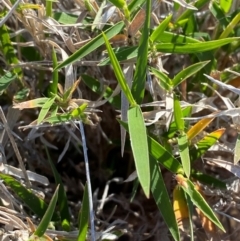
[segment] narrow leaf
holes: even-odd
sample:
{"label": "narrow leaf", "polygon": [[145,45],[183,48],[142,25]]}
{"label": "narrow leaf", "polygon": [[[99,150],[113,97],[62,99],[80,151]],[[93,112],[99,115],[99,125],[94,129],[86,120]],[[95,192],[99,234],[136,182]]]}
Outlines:
{"label": "narrow leaf", "polygon": [[0,94],[1,96],[2,92],[6,90],[10,83],[16,79],[17,77],[17,75],[11,72],[8,72],[3,75],[5,76],[0,77]]}
{"label": "narrow leaf", "polygon": [[79,232],[77,241],[85,241],[86,239],[88,227],[89,215],[89,206],[88,193],[88,189],[86,184],[85,187],[83,197],[81,209],[79,219]]}
{"label": "narrow leaf", "polygon": [[240,158],[240,135],[238,132],[238,134],[235,146],[234,153],[234,163],[235,165],[239,162]]}
{"label": "narrow leaf", "polygon": [[208,149],[216,143],[223,134],[225,131],[225,129],[223,128],[221,129],[219,129],[207,135],[201,140],[196,144],[196,148],[191,149],[190,152],[191,161],[194,161],[201,157]]}
{"label": "narrow leaf", "polygon": [[[22,200],[34,213],[40,217],[43,217],[44,214],[47,209],[47,204],[41,199],[35,195],[30,191],[27,189],[20,183],[10,176],[5,174],[0,173],[0,178],[5,182],[7,186],[9,186],[18,197],[22,199]],[[34,205],[31,204],[35,203],[34,204]]]}
{"label": "narrow leaf", "polygon": [[150,162],[151,170],[151,190],[152,194],[160,212],[161,212],[162,216],[170,231],[175,241],[180,241],[180,237],[178,227],[176,220],[170,200],[161,172],[159,166],[153,158],[152,157]]}
{"label": "narrow leaf", "polygon": [[59,187],[58,185],[53,195],[49,205],[43,217],[34,234],[38,236],[39,237],[43,236],[47,229],[52,218],[56,205],[58,198],[58,191]]}
{"label": "narrow leaf", "polygon": [[45,147],[47,158],[51,167],[51,169],[53,173],[55,181],[55,185],[56,183],[59,187],[58,198],[59,209],[60,211],[61,221],[62,227],[64,231],[70,231],[70,216],[68,204],[67,197],[61,177],[58,172],[55,166],[52,161],[48,151],[47,147]]}
{"label": "narrow leaf", "polygon": [[44,119],[47,115],[55,100],[56,96],[54,96],[54,97],[47,100],[42,107],[41,111],[40,112],[37,120],[37,124],[40,124]]}
{"label": "narrow leaf", "polygon": [[149,67],[149,69],[159,80],[159,84],[163,90],[169,91],[173,89],[172,80],[164,73],[159,71],[159,70],[152,67]]}
{"label": "narrow leaf", "polygon": [[225,13],[228,13],[232,5],[233,1],[231,0],[220,0],[220,5],[222,9],[223,9]]}
{"label": "narrow leaf", "polygon": [[[152,138],[153,137],[148,136],[148,141],[149,151],[150,157],[156,160],[160,163],[167,169],[173,173],[184,173],[182,166],[176,158],[165,149],[162,145]],[[118,120],[121,125],[129,132],[128,125],[120,120]]]}
{"label": "narrow leaf", "polygon": [[144,97],[145,88],[146,76],[147,66],[148,56],[148,52],[149,32],[150,26],[151,6],[151,0],[147,0],[146,3],[146,17],[139,46],[138,51],[137,63],[132,86],[132,91],[133,97],[139,105],[140,104],[141,104]]}
{"label": "narrow leaf", "polygon": [[188,178],[190,177],[191,167],[191,165],[189,153],[188,142],[187,135],[184,133],[183,133],[179,135],[178,140],[179,153],[180,153],[181,160],[183,167],[185,173]]}
{"label": "narrow leaf", "polygon": [[172,14],[171,14],[163,20],[159,25],[152,33],[150,37],[150,39],[153,43],[154,42],[160,38],[162,34],[166,29],[167,28],[169,23],[170,23],[172,16]]}
{"label": "narrow leaf", "polygon": [[106,35],[103,32],[103,37],[105,41],[106,46],[108,51],[109,56],[111,60],[112,65],[114,70],[114,72],[118,81],[120,85],[122,90],[126,96],[130,104],[130,105],[134,106],[136,103],[133,97],[129,87],[126,81],[123,73],[119,63],[110,45]]}
{"label": "narrow leaf", "polygon": [[[81,59],[87,55],[92,52],[99,47],[104,44],[104,39],[101,33],[100,35],[99,35],[81,48],[73,54],[67,59],[57,66],[55,70],[61,69],[62,68],[80,59]],[[124,25],[124,23],[123,22],[119,22],[112,27],[105,31],[106,36],[109,40],[110,39],[114,36],[120,32]]]}
{"label": "narrow leaf", "polygon": [[176,96],[175,94],[174,96],[174,119],[176,123],[176,125],[179,131],[182,132],[184,131],[184,121],[182,112],[180,102]]}
{"label": "narrow leaf", "polygon": [[205,65],[209,63],[211,61],[203,61],[205,62],[200,62],[192,65],[184,69],[176,75],[172,81],[174,88],[180,84],[182,82],[188,78],[192,76],[205,66]]}
{"label": "narrow leaf", "polygon": [[238,41],[239,38],[235,37],[233,38],[229,38],[216,40],[198,43],[191,43],[183,45],[178,44],[166,43],[157,44],[156,47],[156,48],[159,52],[170,53],[180,53],[184,54],[193,53],[200,53],[206,51],[212,50],[220,47],[233,42],[234,41]]}
{"label": "narrow leaf", "polygon": [[214,213],[211,208],[207,203],[200,193],[196,190],[193,183],[189,180],[185,178],[184,183],[185,181],[186,185],[181,185],[181,186],[183,189],[189,196],[191,200],[201,211],[206,217],[218,226],[221,230],[225,232],[224,228]]}
{"label": "narrow leaf", "polygon": [[139,106],[138,106],[131,108],[128,112],[129,134],[130,134],[131,144],[132,149],[136,167],[136,169],[140,183],[146,196],[149,197],[150,191],[150,174],[148,145],[147,138],[146,128],[144,123],[144,119],[141,110]]}

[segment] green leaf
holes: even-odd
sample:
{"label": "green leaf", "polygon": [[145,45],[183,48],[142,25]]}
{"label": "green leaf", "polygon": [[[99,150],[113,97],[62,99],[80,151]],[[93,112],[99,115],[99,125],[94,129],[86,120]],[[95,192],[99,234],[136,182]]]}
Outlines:
{"label": "green leaf", "polygon": [[[52,92],[53,94],[57,94],[58,88],[58,72],[57,70],[53,70],[52,82],[49,87],[51,93]],[[52,50],[53,69],[55,69],[57,66],[57,57],[54,47]]]}
{"label": "green leaf", "polygon": [[240,133],[238,133],[238,134],[234,150],[234,164],[237,165],[238,161],[239,163],[240,157]]}
{"label": "green leaf", "polygon": [[174,173],[184,173],[182,166],[177,159],[176,159],[159,143],[152,138],[148,136],[149,154],[166,168],[170,171]]}
{"label": "green leaf", "polygon": [[51,17],[52,15],[52,2],[54,1],[50,0],[46,0],[46,15],[47,17]]}
{"label": "green leaf", "polygon": [[156,161],[152,158],[150,159],[151,181],[151,190],[152,194],[160,212],[161,212],[162,216],[170,231],[175,241],[180,241],[180,237],[176,220],[167,190],[160,170],[159,166]]}
{"label": "green leaf", "polygon": [[[87,55],[92,52],[99,47],[104,44],[104,39],[102,34],[100,34],[73,54],[71,56],[56,67],[55,70],[57,70],[66,66],[80,59],[81,59]],[[105,31],[106,36],[109,40],[110,39],[114,36],[120,32],[124,25],[124,23],[123,22],[119,22],[112,27]]]}
{"label": "green leaf", "polygon": [[217,188],[225,189],[226,187],[226,183],[223,181],[217,179],[211,176],[198,171],[194,171],[194,169],[191,174],[191,176],[192,178],[197,180],[206,185],[208,185],[212,187]]}
{"label": "green leaf", "polygon": [[191,165],[189,153],[188,142],[187,134],[183,133],[178,137],[178,143],[179,151],[181,159],[182,165],[183,165],[183,169],[185,173],[188,178],[190,177],[191,169]]}
{"label": "green leaf", "polygon": [[134,13],[138,11],[142,6],[145,2],[145,0],[133,0],[128,4],[128,8],[132,16],[133,14],[134,16]]}
{"label": "green leaf", "polygon": [[156,44],[156,48],[159,52],[170,53],[180,53],[184,54],[193,53],[198,53],[202,52],[207,51],[218,48],[224,45],[231,43],[231,42],[239,40],[239,38],[235,37],[231,38],[229,38],[216,40],[198,43],[181,44],[177,44],[167,43]]}
{"label": "green leaf", "polygon": [[227,38],[233,31],[234,28],[239,24],[240,18],[240,13],[238,13],[231,21],[227,26],[219,37],[219,39]]}
{"label": "green leaf", "polygon": [[[172,156],[164,147],[152,138],[153,137],[148,136],[148,141],[149,155],[160,163],[167,169],[173,173],[180,173],[184,174],[184,172],[182,166],[177,159]],[[128,125],[120,120],[117,121],[129,132]]]}
{"label": "green leaf", "polygon": [[63,113],[65,114],[59,114],[55,116],[51,116],[45,119],[44,118],[44,122],[46,122],[52,124],[64,123],[69,121],[72,120],[72,116],[68,113]]}
{"label": "green leaf", "polygon": [[81,208],[81,210],[79,216],[79,232],[78,236],[77,241],[85,241],[86,239],[88,226],[89,216],[89,206],[88,193],[88,189],[86,184],[85,187],[83,197]]}
{"label": "green leaf", "polygon": [[124,0],[107,0],[117,7],[121,9],[124,8],[125,4],[126,6],[126,1]]}
{"label": "green leaf", "polygon": [[[185,19],[187,19],[196,12],[196,11],[189,9],[186,10],[177,18],[176,23],[177,24],[181,21]],[[197,0],[199,1],[195,2],[193,6],[194,6],[198,9],[202,8],[205,4],[209,3],[209,0]]]}
{"label": "green leaf", "polygon": [[17,75],[11,72],[8,72],[3,75],[5,76],[0,77],[0,94],[4,93],[2,92],[6,90],[10,83],[16,79],[17,77]]}
{"label": "green leaf", "polygon": [[75,24],[78,18],[78,16],[73,14],[62,12],[54,12],[53,14],[53,18],[57,21],[62,24]]}
{"label": "green leaf", "polygon": [[227,19],[223,10],[220,6],[216,1],[212,1],[209,5],[209,9],[212,15],[215,17],[216,21],[219,21],[219,26],[224,29],[225,29],[229,22],[229,20]]}
{"label": "green leaf", "polygon": [[174,119],[176,123],[176,125],[178,129],[181,133],[184,131],[184,121],[182,112],[180,102],[176,96],[175,94],[174,96]]}
{"label": "green leaf", "polygon": [[50,98],[46,101],[42,107],[41,111],[40,112],[37,120],[37,124],[40,124],[44,119],[48,113],[50,109],[54,103],[56,96],[55,96],[51,98]]}
{"label": "green leaf", "polygon": [[[168,140],[175,137],[178,131],[178,130],[175,120],[170,124],[170,126],[167,132],[163,133],[162,136],[163,137],[167,139]],[[186,107],[182,109],[182,113],[184,118],[186,117],[190,117],[192,112],[192,108],[193,107],[190,106]],[[185,125],[187,126],[187,121],[185,121]]]}
{"label": "green leaf", "polygon": [[164,31],[156,40],[156,41],[164,43],[174,43],[179,44],[196,43],[200,43],[202,42],[194,38],[183,35],[170,32]]}
{"label": "green leaf", "polygon": [[172,14],[171,14],[163,20],[159,25],[152,33],[150,37],[150,39],[153,43],[154,42],[161,38],[161,36],[165,30],[168,26],[168,25],[170,22],[172,18]]}
{"label": "green leaf", "polygon": [[202,62],[196,63],[184,69],[176,75],[172,81],[174,88],[180,84],[181,82],[185,80],[191,76],[192,76],[205,66],[205,65],[209,63],[211,61],[206,61]]}
{"label": "green leaf", "polygon": [[58,196],[58,200],[59,208],[61,219],[61,224],[64,231],[70,231],[70,216],[68,202],[67,197],[61,177],[58,172],[55,166],[52,161],[47,148],[45,145],[46,155],[47,153],[47,158],[51,167],[51,169],[53,173],[55,181],[55,184],[59,186]]}
{"label": "green leaf", "polygon": [[209,148],[215,144],[222,135],[224,133],[225,129],[219,129],[207,135],[195,145],[197,146],[193,148],[190,151],[190,157],[191,161],[194,161],[201,157]]}
{"label": "green leaf", "polygon": [[159,71],[159,70],[152,67],[149,67],[149,69],[160,81],[159,80],[159,84],[164,90],[169,91],[171,91],[173,87],[172,82],[172,80],[164,73]]}
{"label": "green leaf", "polygon": [[[0,25],[0,49],[3,54],[5,57],[6,61],[9,65],[13,64],[17,64],[19,63],[18,59],[16,55],[16,52],[12,44],[9,33],[8,32],[7,26],[4,23],[1,27]],[[17,78],[22,78],[22,72],[21,68],[17,67],[13,69],[13,72],[19,77]]]}
{"label": "green leaf", "polygon": [[148,57],[148,44],[150,24],[151,8],[151,0],[147,0],[146,3],[146,17],[139,46],[138,51],[137,63],[132,86],[132,93],[133,97],[139,105],[140,104],[141,104],[144,97],[145,90],[146,76]]}
{"label": "green leaf", "polygon": [[119,83],[121,87],[121,88],[124,93],[130,104],[130,105],[134,106],[136,103],[133,97],[129,87],[126,81],[123,73],[119,63],[110,45],[106,35],[103,32],[103,35],[107,49],[114,71],[114,72]]}
{"label": "green leaf", "polygon": [[[114,49],[114,54],[115,52],[116,57],[119,62],[132,59],[137,57],[138,51],[138,46],[133,46],[129,47],[123,47],[116,49]],[[103,66],[107,65],[111,63],[109,57],[108,57],[102,61],[97,65],[99,66]]]}
{"label": "green leaf", "polygon": [[[30,191],[23,186],[22,185],[21,183],[15,180],[15,179],[8,175],[0,173],[0,177],[6,184],[6,185],[10,187],[13,191],[26,205],[30,209],[38,216],[40,217],[40,218],[44,216],[44,214],[46,211],[48,206],[47,205],[45,202]],[[54,219],[55,220],[59,219],[58,218],[55,214]]]}
{"label": "green leaf", "polygon": [[30,92],[30,89],[26,87],[27,88],[23,88],[14,95],[14,98],[13,96],[14,101],[18,102],[21,101],[26,100]]}
{"label": "green leaf", "polygon": [[203,214],[207,217],[223,231],[225,232],[224,228],[214,213],[211,208],[207,203],[200,193],[195,189],[194,185],[190,180],[186,179],[187,184],[187,188],[185,185],[181,185],[181,187],[189,196],[191,200],[194,204],[196,206],[201,210]]}
{"label": "green leaf", "polygon": [[234,1],[230,0],[220,0],[220,5],[222,9],[223,9],[225,13],[228,13],[232,5],[232,2]]}
{"label": "green leaf", "polygon": [[58,198],[58,191],[59,187],[58,185],[55,191],[48,207],[42,219],[35,232],[33,233],[39,237],[43,236],[47,229],[52,218],[56,205]]}
{"label": "green leaf", "polygon": [[146,129],[142,112],[139,106],[136,106],[128,110],[128,121],[131,144],[132,149],[135,162],[136,169],[140,183],[146,196],[149,197],[150,191],[150,170],[149,157],[148,146]]}

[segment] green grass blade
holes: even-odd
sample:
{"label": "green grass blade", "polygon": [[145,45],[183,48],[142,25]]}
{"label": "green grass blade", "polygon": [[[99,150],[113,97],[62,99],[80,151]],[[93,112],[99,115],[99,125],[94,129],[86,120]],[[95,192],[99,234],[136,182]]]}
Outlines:
{"label": "green grass blade", "polygon": [[37,120],[37,124],[40,124],[44,119],[47,115],[50,109],[54,103],[56,97],[51,97],[53,98],[50,98],[46,101],[42,107],[41,111],[40,112]]}
{"label": "green grass blade", "polygon": [[180,135],[184,130],[184,121],[182,112],[180,102],[176,96],[175,94],[174,96],[174,119],[176,123],[176,125],[178,129],[179,132],[180,130]]}
{"label": "green grass blade", "polygon": [[233,1],[231,0],[220,0],[220,5],[222,9],[223,9],[225,13],[228,13],[232,5]]}
{"label": "green grass blade", "polygon": [[[133,46],[129,47],[122,47],[118,49],[114,49],[116,57],[119,62],[129,60],[137,57],[138,51],[138,46]],[[99,66],[103,66],[107,65],[111,63],[109,57],[108,57],[102,61],[97,65]]]}
{"label": "green grass blade", "polygon": [[178,143],[179,151],[183,168],[185,173],[188,178],[190,177],[191,169],[191,165],[189,153],[188,140],[186,133],[182,133],[178,138]]}
{"label": "green grass blade", "polygon": [[[19,62],[17,57],[15,53],[16,52],[12,44],[8,30],[6,25],[2,25],[0,28],[0,50],[3,54],[8,64],[18,64]],[[12,71],[19,77],[17,78],[22,78],[23,73],[22,72],[21,68],[17,67]],[[0,18],[2,15],[1,13]]]}
{"label": "green grass blade", "polygon": [[122,7],[123,9],[126,4],[126,1],[124,0],[107,0],[110,2],[118,8],[122,9]]}
{"label": "green grass blade", "polygon": [[119,83],[121,87],[121,88],[129,102],[132,106],[136,105],[136,103],[133,97],[129,87],[126,80],[125,79],[123,72],[117,59],[115,55],[111,46],[110,45],[106,35],[103,32],[103,35],[107,49],[109,55],[114,71],[114,72]]}
{"label": "green grass blade", "polygon": [[[48,206],[47,205],[45,202],[30,191],[23,186],[22,185],[21,183],[17,181],[12,177],[8,175],[0,173],[0,177],[6,184],[6,185],[10,187],[13,191],[26,205],[30,209],[38,216],[41,218],[43,217],[46,211]],[[59,218],[55,215],[53,219],[56,220]]]}
{"label": "green grass blade", "polygon": [[237,165],[238,161],[239,163],[240,157],[240,135],[238,132],[238,134],[234,150],[234,164]]}
{"label": "green grass blade", "polygon": [[[56,67],[55,70],[57,70],[66,66],[84,57],[99,47],[104,44],[104,39],[102,35],[103,34],[100,34],[73,54],[71,56]],[[110,39],[121,31],[124,25],[124,23],[123,22],[119,22],[112,27],[105,31],[106,36],[109,40]]]}
{"label": "green grass blade", "polygon": [[208,185],[212,187],[217,188],[226,189],[226,184],[225,182],[215,178],[211,176],[198,171],[193,170],[191,174],[191,176],[192,178],[197,180],[204,184]]}
{"label": "green grass blade", "polygon": [[[185,19],[187,19],[196,12],[196,11],[188,9],[182,13],[178,18],[176,21],[176,25],[177,24],[181,21]],[[209,0],[199,0],[192,5],[198,9],[202,8],[205,4],[209,3]]]}
{"label": "green grass blade", "polygon": [[52,15],[52,2],[54,1],[50,0],[46,0],[46,16],[51,17]]}
{"label": "green grass blade", "polygon": [[224,228],[216,216],[211,208],[207,203],[200,193],[195,189],[194,185],[190,180],[186,179],[187,185],[182,185],[181,187],[189,196],[194,205],[198,207],[202,212],[207,217],[223,231],[225,232]]}
{"label": "green grass blade", "polygon": [[220,36],[219,39],[227,38],[232,32],[235,27],[239,24],[240,18],[240,13],[238,13],[231,21],[224,30]]}
{"label": "green grass blade", "polygon": [[190,150],[190,157],[191,161],[194,161],[201,157],[208,149],[216,143],[223,134],[225,131],[225,129],[219,129],[207,135],[201,140],[196,144],[196,149],[195,147]]}
{"label": "green grass blade", "polygon": [[164,90],[169,91],[173,89],[172,80],[164,73],[159,71],[159,70],[152,67],[149,67],[149,69],[159,80],[159,84]]}
{"label": "green grass blade", "polygon": [[88,193],[88,189],[86,184],[85,187],[83,197],[81,209],[79,216],[79,232],[78,236],[77,241],[85,241],[86,239],[88,227],[89,215],[89,206]]}
{"label": "green grass blade", "polygon": [[148,146],[146,128],[144,123],[144,119],[141,110],[139,106],[136,106],[130,109],[129,108],[128,114],[129,132],[131,141],[131,145],[135,162],[136,169],[140,183],[146,196],[149,197],[150,193],[150,170]]}
{"label": "green grass blade", "polygon": [[17,75],[11,72],[8,72],[3,75],[5,76],[0,77],[0,96],[3,92],[4,91],[5,91],[11,82],[15,80],[17,77]]}
{"label": "green grass blade", "polygon": [[162,216],[170,231],[175,241],[180,241],[180,237],[178,227],[176,220],[167,190],[158,164],[152,157],[150,161],[151,173],[151,190],[152,194],[160,212],[161,212]]}
{"label": "green grass blade", "polygon": [[231,38],[229,38],[216,40],[198,43],[191,43],[182,45],[178,44],[166,43],[157,44],[156,47],[157,51],[167,53],[180,53],[184,54],[193,53],[200,53],[206,51],[212,50],[220,47],[230,43],[234,41],[239,41],[239,38],[235,37]]}
{"label": "green grass blade", "polygon": [[149,32],[150,26],[151,6],[151,0],[147,0],[146,3],[146,17],[139,46],[138,51],[137,63],[132,86],[132,93],[134,98],[138,104],[141,104],[144,97],[145,89],[146,75],[148,58]]}
{"label": "green grass blade", "polygon": [[[57,94],[58,88],[58,72],[57,70],[53,70],[52,78],[52,82],[49,87],[51,93],[56,94]],[[54,47],[52,50],[53,69],[55,69],[56,68],[58,63],[57,61],[57,57]]]}
{"label": "green grass blade", "polygon": [[43,236],[47,229],[52,218],[56,205],[58,198],[58,191],[59,187],[58,185],[53,195],[49,205],[42,219],[35,232],[33,233],[39,237]]}
{"label": "green grass blade", "polygon": [[192,65],[184,69],[176,75],[172,81],[174,88],[180,84],[182,82],[188,78],[192,76],[196,73],[211,61],[203,61],[205,62],[200,62]]}
{"label": "green grass blade", "polygon": [[[182,166],[176,158],[172,155],[160,144],[152,138],[153,137],[148,136],[148,141],[149,155],[160,163],[167,169],[173,173],[184,173]],[[121,125],[129,132],[128,125],[120,120],[118,120]]]}
{"label": "green grass blade", "polygon": [[59,208],[61,219],[61,224],[64,231],[70,231],[70,216],[68,204],[67,197],[61,177],[58,172],[55,166],[52,161],[48,151],[47,147],[45,147],[46,152],[49,163],[54,176],[55,182],[59,187],[58,196],[58,200]]}
{"label": "green grass blade", "polygon": [[142,6],[145,2],[145,0],[133,0],[128,4],[128,8],[131,14],[131,16],[133,15],[134,17],[134,13],[138,11]]}
{"label": "green grass blade", "polygon": [[173,155],[168,152],[164,147],[152,138],[150,137],[148,137],[149,148],[149,152],[152,157],[154,158],[166,168],[173,173],[184,173],[182,166],[177,159],[173,157]]}
{"label": "green grass blade", "polygon": [[165,30],[168,26],[168,25],[170,22],[172,18],[172,14],[171,14],[163,20],[159,25],[152,33],[150,37],[150,39],[153,43],[154,42],[161,38],[161,36]]}
{"label": "green grass blade", "polygon": [[155,40],[160,42],[161,41],[163,43],[174,43],[179,44],[196,43],[200,43],[202,42],[194,38],[183,35],[170,32],[165,31]]}

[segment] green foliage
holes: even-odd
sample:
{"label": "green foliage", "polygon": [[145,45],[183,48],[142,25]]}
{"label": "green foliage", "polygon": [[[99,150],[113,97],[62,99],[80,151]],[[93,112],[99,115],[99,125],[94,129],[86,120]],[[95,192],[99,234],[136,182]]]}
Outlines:
{"label": "green foliage", "polygon": [[[100,8],[97,1],[80,1],[83,11],[79,17],[68,13],[56,11],[53,1],[47,0],[44,6],[46,14],[42,20],[30,26],[24,17],[25,9],[36,9],[41,17],[40,5],[19,5],[16,11],[17,17],[26,28],[41,51],[32,50],[37,62],[44,58],[52,60],[51,77],[41,84],[39,71],[36,75],[36,85],[30,87],[22,81],[25,73],[18,65],[25,59],[30,60],[32,56],[18,48],[21,53],[17,54],[9,26],[4,23],[0,28],[0,53],[7,67],[0,70],[0,92],[3,96],[18,79],[23,87],[14,93],[14,101],[25,98],[29,95],[29,100],[19,103],[14,103],[14,108],[23,109],[39,108],[38,116],[32,125],[37,128],[45,122],[51,125],[77,121],[92,125],[92,118],[101,116],[96,108],[108,102],[115,111],[122,110],[119,125],[129,133],[130,147],[133,155],[136,172],[135,184],[139,182],[146,197],[152,196],[174,240],[180,241],[179,225],[168,192],[166,182],[161,172],[161,166],[176,177],[176,182],[189,206],[195,206],[214,224],[224,232],[224,228],[203,196],[196,188],[196,180],[206,185],[222,188],[226,188],[226,183],[199,170],[193,165],[196,160],[203,157],[211,147],[217,144],[226,129],[215,129],[203,137],[199,137],[215,117],[204,117],[192,127],[192,116],[200,112],[195,110],[211,104],[188,99],[189,93],[201,93],[204,98],[212,97],[212,90],[207,89],[207,80],[203,74],[213,75],[215,70],[222,70],[218,77],[225,82],[234,80],[231,72],[227,72],[231,66],[233,71],[240,71],[240,66],[237,62],[232,68],[231,61],[239,49],[240,17],[239,9],[233,9],[233,0],[196,0],[193,6],[184,1],[174,1],[174,9],[180,9],[180,2],[183,10],[174,12],[163,19],[154,19],[152,14],[161,2],[148,0],[133,0],[129,2],[122,0],[109,0],[106,8],[107,1],[102,1]],[[68,232],[71,228],[68,199],[60,176],[47,153],[57,188],[51,199],[49,206],[9,175],[0,174],[1,180],[42,220],[33,235],[43,237],[51,220],[58,219],[55,209],[59,211],[62,229]],[[77,238],[80,241],[86,239],[89,219],[89,205],[87,185],[84,191],[82,207],[78,219],[79,230]],[[144,10],[145,18],[142,28],[136,30],[133,37],[130,33],[139,9]],[[81,85],[84,85],[100,97],[97,101],[82,98]],[[203,8],[208,8],[208,16],[215,25],[208,28],[200,13]],[[61,75],[65,69],[65,83],[74,83],[68,88],[63,88]],[[87,64],[94,66],[93,70],[98,69],[101,75],[91,71],[85,72]],[[128,102],[124,114],[122,109],[123,94]],[[73,29],[66,34],[63,30],[69,25],[75,24]],[[239,151],[235,150],[234,163],[239,161]],[[125,43],[115,44],[114,38],[119,39],[124,38]],[[177,58],[179,66],[172,65],[169,60]],[[61,45],[52,41],[60,36],[63,41]],[[46,45],[52,51],[43,57]],[[116,79],[117,86],[108,83],[108,75],[111,81]],[[189,214],[191,230],[193,213],[190,209]],[[127,73],[128,67],[133,70],[131,78]],[[117,9],[113,17],[109,9]],[[239,148],[239,133],[235,149]],[[46,21],[46,17],[53,17],[50,22]],[[35,35],[36,28],[43,30]],[[74,81],[75,71],[79,80]],[[68,73],[69,68],[73,68],[72,73]],[[40,88],[45,85],[46,91]],[[5,12],[0,17],[7,16]],[[229,103],[224,98],[224,104]],[[56,21],[64,26],[57,25]],[[105,10],[105,15],[100,12]],[[162,64],[163,59],[167,64]],[[234,103],[230,107],[234,109]],[[122,137],[121,143],[125,143]],[[193,230],[191,236],[193,240]]]}

